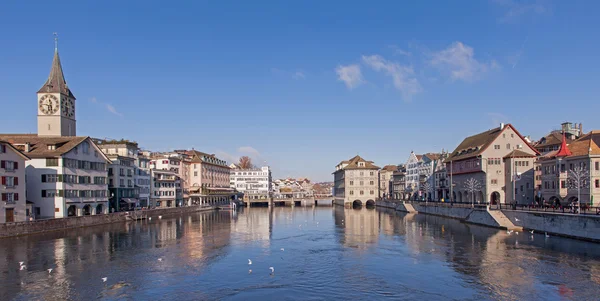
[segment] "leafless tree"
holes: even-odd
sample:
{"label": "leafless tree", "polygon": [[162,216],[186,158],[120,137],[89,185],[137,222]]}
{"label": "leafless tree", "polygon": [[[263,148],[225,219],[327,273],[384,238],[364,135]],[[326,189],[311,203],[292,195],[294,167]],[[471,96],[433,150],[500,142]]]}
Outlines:
{"label": "leafless tree", "polygon": [[430,182],[428,181],[424,183],[422,187],[424,194],[425,192],[425,197],[426,201],[428,200],[427,195],[427,193],[431,194],[433,190],[433,188]]}
{"label": "leafless tree", "polygon": [[572,168],[568,171],[568,182],[569,188],[577,190],[578,198],[577,196],[578,207],[580,207],[580,200],[581,190],[589,187],[589,180],[590,182],[589,172],[584,165],[579,165]]}
{"label": "leafless tree", "polygon": [[243,157],[240,157],[238,165],[239,165],[240,169],[250,169],[254,167],[254,166],[250,157],[246,156],[241,156]]}
{"label": "leafless tree", "polygon": [[480,182],[476,179],[474,178],[470,178],[466,180],[464,184],[464,188],[471,194],[472,203],[474,207],[474,193],[480,191],[481,191],[482,186]]}

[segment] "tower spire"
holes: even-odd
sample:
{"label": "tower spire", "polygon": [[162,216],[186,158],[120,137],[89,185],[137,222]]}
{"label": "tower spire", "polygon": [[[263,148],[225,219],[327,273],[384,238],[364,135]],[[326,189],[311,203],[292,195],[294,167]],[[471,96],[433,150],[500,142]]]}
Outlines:
{"label": "tower spire", "polygon": [[70,97],[75,98],[69,88],[64,77],[64,75],[60,59],[58,52],[58,37],[57,33],[53,33],[55,42],[55,50],[50,73],[47,80],[37,93],[61,93]]}
{"label": "tower spire", "polygon": [[58,52],[58,36],[57,32],[55,32],[53,33],[54,37],[55,47],[55,52]]}

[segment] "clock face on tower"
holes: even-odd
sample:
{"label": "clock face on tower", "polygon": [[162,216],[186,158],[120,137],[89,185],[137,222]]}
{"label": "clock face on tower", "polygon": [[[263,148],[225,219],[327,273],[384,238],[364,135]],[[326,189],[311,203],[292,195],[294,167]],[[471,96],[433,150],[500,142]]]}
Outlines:
{"label": "clock face on tower", "polygon": [[65,116],[69,117],[73,117],[74,113],[74,104],[72,100],[73,99],[63,98],[62,101],[62,114]]}
{"label": "clock face on tower", "polygon": [[40,111],[44,113],[45,114],[50,115],[55,113],[58,111],[59,105],[58,100],[56,96],[50,94],[46,94],[41,97],[39,101],[39,105]]}

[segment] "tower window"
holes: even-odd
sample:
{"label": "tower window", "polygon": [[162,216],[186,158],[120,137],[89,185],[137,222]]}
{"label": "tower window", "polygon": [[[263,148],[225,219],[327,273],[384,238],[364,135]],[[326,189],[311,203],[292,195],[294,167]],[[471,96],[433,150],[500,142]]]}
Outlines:
{"label": "tower window", "polygon": [[50,132],[51,128],[51,125],[49,123],[48,125],[48,129]]}

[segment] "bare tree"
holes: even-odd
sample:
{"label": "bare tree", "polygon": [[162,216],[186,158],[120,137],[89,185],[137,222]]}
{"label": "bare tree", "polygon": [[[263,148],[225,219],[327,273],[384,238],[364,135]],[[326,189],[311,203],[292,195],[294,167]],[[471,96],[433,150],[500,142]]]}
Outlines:
{"label": "bare tree", "polygon": [[471,194],[472,204],[474,207],[474,193],[480,191],[481,191],[482,186],[480,182],[476,179],[474,178],[470,178],[466,180],[464,184],[464,188]]}
{"label": "bare tree", "polygon": [[580,207],[581,199],[580,201],[581,190],[589,187],[589,183],[590,179],[589,176],[589,172],[584,165],[579,165],[572,168],[568,171],[568,182],[569,188],[577,190],[578,197],[577,195],[578,208]]}
{"label": "bare tree", "polygon": [[246,156],[243,156],[239,158],[239,162],[238,164],[240,167],[240,169],[250,169],[254,167],[254,166],[250,157]]}
{"label": "bare tree", "polygon": [[427,195],[427,193],[432,194],[433,188],[430,182],[428,181],[424,183],[422,187],[424,193],[426,193],[425,195],[425,199],[426,201],[428,200]]}

